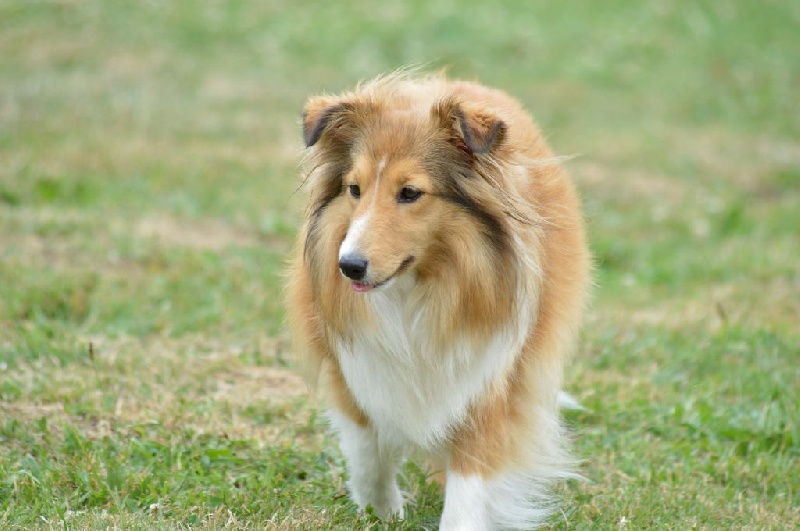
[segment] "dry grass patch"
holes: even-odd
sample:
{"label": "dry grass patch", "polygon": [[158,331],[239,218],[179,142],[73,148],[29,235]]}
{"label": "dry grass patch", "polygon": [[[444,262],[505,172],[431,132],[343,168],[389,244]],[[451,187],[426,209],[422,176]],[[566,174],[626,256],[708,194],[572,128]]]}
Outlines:
{"label": "dry grass patch", "polygon": [[705,128],[688,135],[673,130],[666,132],[667,141],[674,151],[696,164],[696,174],[685,176],[709,185],[716,185],[722,183],[729,183],[746,193],[754,193],[767,197],[773,195],[767,192],[774,189],[770,173],[776,169],[789,168],[800,168],[800,143],[757,134],[749,135],[738,134],[728,129],[716,128]]}
{"label": "dry grass patch", "polygon": [[174,245],[199,250],[220,251],[230,246],[255,246],[263,243],[256,231],[242,228],[235,228],[224,222],[217,220],[189,220],[181,219],[171,216],[160,215],[141,218],[137,221],[133,230],[135,235],[140,238],[154,240],[161,245]]}
{"label": "dry grass patch", "polygon": [[[5,373],[16,384],[22,396],[18,400],[2,407],[6,417],[26,421],[43,418],[70,423],[81,428],[91,437],[102,437],[113,431],[125,432],[131,427],[155,422],[167,429],[185,429],[238,439],[256,440],[263,444],[276,443],[289,435],[294,437],[297,427],[309,423],[313,411],[306,398],[306,385],[291,369],[278,366],[252,366],[241,360],[245,347],[228,345],[199,338],[176,340],[165,339],[143,342],[130,338],[113,340],[93,336],[87,343],[87,358],[84,363],[65,367],[49,357],[22,363]],[[280,349],[278,341],[271,341],[262,348]],[[278,360],[265,353],[267,359]]]}
{"label": "dry grass patch", "polygon": [[267,367],[234,367],[220,375],[217,390],[214,394],[214,399],[235,404],[246,404],[263,401],[286,401],[298,396],[304,396],[308,390],[306,385],[302,378],[293,371],[285,368]]}
{"label": "dry grass patch", "polygon": [[655,170],[648,172],[641,169],[622,169],[594,161],[585,161],[580,159],[572,164],[571,172],[578,183],[592,194],[585,193],[588,199],[592,199],[598,196],[604,198],[611,198],[623,204],[640,204],[644,198],[652,200],[653,204],[668,205],[678,208],[693,192],[692,188],[686,183],[660,173]]}

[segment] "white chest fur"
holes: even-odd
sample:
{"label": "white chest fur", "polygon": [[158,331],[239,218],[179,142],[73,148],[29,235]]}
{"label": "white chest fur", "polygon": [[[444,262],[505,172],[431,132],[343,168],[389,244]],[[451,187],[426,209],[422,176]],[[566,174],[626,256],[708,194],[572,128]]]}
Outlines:
{"label": "white chest fur", "polygon": [[451,428],[464,419],[470,402],[484,392],[488,385],[506,374],[521,347],[530,319],[523,316],[529,312],[518,312],[518,322],[511,323],[488,340],[480,342],[470,341],[468,337],[455,338],[445,351],[435,351],[427,322],[426,308],[409,308],[407,304],[408,281],[398,279],[397,283],[382,290],[366,294],[377,319],[377,325],[364,330],[356,330],[353,342],[339,342],[339,360],[346,381],[357,402],[368,416],[384,442],[399,446],[411,445],[418,448],[433,450],[448,437]]}

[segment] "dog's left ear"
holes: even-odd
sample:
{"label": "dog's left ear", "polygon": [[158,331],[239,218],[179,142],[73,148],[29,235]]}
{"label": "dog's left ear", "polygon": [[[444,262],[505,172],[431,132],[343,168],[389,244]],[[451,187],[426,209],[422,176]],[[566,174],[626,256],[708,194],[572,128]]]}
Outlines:
{"label": "dog's left ear", "polygon": [[442,126],[450,129],[457,135],[456,139],[459,147],[464,148],[472,154],[480,155],[489,153],[494,149],[501,145],[506,135],[507,127],[503,121],[490,112],[474,106],[457,102],[453,99],[448,99],[439,103],[433,108],[432,113]]}

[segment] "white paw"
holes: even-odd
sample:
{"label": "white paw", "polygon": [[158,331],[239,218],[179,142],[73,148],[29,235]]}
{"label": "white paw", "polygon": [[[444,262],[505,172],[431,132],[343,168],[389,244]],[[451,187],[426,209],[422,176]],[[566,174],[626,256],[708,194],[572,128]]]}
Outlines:
{"label": "white paw", "polygon": [[402,493],[396,483],[386,489],[387,491],[377,505],[373,504],[376,514],[383,520],[387,520],[395,517],[399,519],[404,519],[404,501]]}
{"label": "white paw", "polygon": [[404,519],[404,501],[402,493],[396,483],[392,483],[381,488],[372,490],[368,493],[364,492],[354,492],[353,497],[360,510],[364,511],[367,506],[372,506],[375,513],[381,520],[386,521],[393,518]]}

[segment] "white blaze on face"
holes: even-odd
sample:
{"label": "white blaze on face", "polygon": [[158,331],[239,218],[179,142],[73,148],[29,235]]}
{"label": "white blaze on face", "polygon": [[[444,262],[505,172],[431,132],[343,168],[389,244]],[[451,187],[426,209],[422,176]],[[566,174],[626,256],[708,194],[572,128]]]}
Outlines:
{"label": "white blaze on face", "polygon": [[384,155],[381,159],[378,165],[376,172],[376,187],[379,180],[380,179],[385,168],[386,162],[386,156]]}
{"label": "white blaze on face", "polygon": [[349,254],[358,254],[358,242],[368,223],[371,212],[371,210],[362,216],[354,220],[349,228],[345,239],[340,247],[339,254],[339,259]]}
{"label": "white blaze on face", "polygon": [[339,254],[339,259],[349,254],[358,254],[358,243],[361,236],[369,225],[369,219],[374,211],[380,179],[385,168],[386,164],[386,156],[381,158],[377,168],[374,189],[370,204],[366,212],[361,216],[353,220],[349,228],[345,239],[340,247]]}

